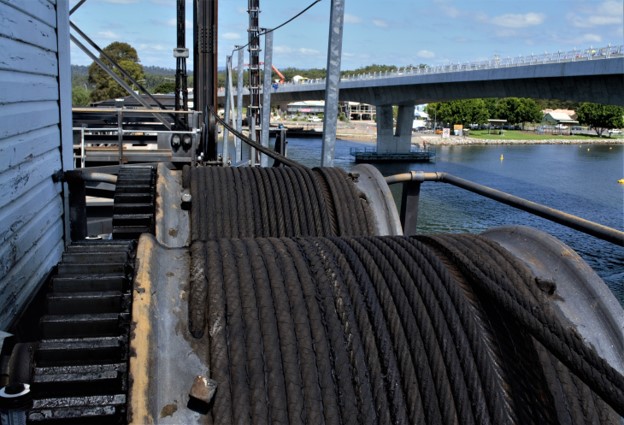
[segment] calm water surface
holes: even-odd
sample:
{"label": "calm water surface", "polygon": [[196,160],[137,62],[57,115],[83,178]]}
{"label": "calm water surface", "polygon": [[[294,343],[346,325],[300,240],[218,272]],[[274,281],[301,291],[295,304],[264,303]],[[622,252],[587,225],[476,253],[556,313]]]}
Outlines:
{"label": "calm water surface", "polygon": [[[617,182],[624,177],[624,145],[559,145],[479,146],[473,145],[437,147],[436,163],[426,164],[395,164],[379,165],[378,169],[386,176],[411,170],[442,171],[618,229],[624,231],[624,185]],[[578,252],[593,269],[598,273],[624,306],[624,249],[513,208],[443,183],[427,182],[422,185],[418,229],[419,233],[460,232],[477,233],[492,227],[504,225],[528,225],[544,231],[556,237]],[[289,139],[288,156],[310,166],[320,166],[321,141],[314,139]],[[335,154],[335,165],[349,170],[354,164],[349,153],[351,147],[363,147],[362,142],[338,141]]]}

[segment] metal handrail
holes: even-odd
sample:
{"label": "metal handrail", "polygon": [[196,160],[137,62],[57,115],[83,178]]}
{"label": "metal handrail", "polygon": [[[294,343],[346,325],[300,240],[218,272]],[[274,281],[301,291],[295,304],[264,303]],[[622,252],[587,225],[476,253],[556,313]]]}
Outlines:
{"label": "metal handrail", "polygon": [[[341,77],[341,81],[365,80],[398,77],[414,75],[425,75],[446,73],[450,72],[483,70],[545,64],[583,61],[619,57],[624,56],[624,45],[610,46],[598,48],[576,49],[564,52],[560,51],[535,55],[512,57],[504,57],[496,56],[490,60],[434,66],[412,67],[404,67],[394,71],[352,75],[345,75]],[[291,82],[284,83],[284,85],[305,85],[324,84],[325,78],[304,80],[297,83]]]}
{"label": "metal handrail", "polygon": [[78,108],[72,108],[72,112],[78,113],[109,114],[116,118],[116,123],[108,127],[90,127],[86,126],[72,127],[72,130],[80,133],[80,155],[75,155],[73,160],[80,159],[81,168],[85,168],[86,154],[85,137],[86,133],[98,133],[105,132],[111,135],[118,135],[117,141],[108,141],[107,144],[118,146],[118,152],[120,163],[123,156],[124,134],[141,133],[145,133],[158,136],[160,134],[178,134],[182,135],[186,134],[195,135],[201,132],[199,128],[192,127],[188,130],[175,130],[151,128],[145,130],[129,129],[123,128],[123,120],[125,115],[140,113],[150,114],[155,113],[163,113],[171,115],[182,114],[198,114],[198,111],[190,111],[162,109],[151,109],[139,108],[135,109],[125,108],[118,108],[76,107]]}
{"label": "metal handrail", "polygon": [[[385,178],[387,184],[406,183],[418,184],[427,181],[433,181],[447,183],[486,197],[568,227],[620,246],[624,246],[624,232],[582,218],[541,204],[537,203],[476,183],[460,178],[444,172],[431,172],[413,171],[411,172],[389,176]],[[403,216],[404,227],[414,230],[417,218],[413,215],[411,223],[405,223]]]}

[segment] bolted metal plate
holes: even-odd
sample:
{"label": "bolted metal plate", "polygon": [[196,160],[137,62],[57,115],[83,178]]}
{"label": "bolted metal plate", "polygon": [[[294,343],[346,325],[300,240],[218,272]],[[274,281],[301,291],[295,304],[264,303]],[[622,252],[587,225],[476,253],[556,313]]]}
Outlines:
{"label": "bolted metal plate", "polygon": [[359,190],[365,194],[374,216],[377,229],[377,235],[384,236],[388,235],[392,236],[399,235],[403,235],[403,230],[401,224],[400,219],[393,196],[382,174],[374,167],[369,164],[359,164],[353,168],[353,173],[359,173],[359,177],[354,181]]}
{"label": "bolted metal plate", "polygon": [[571,322],[585,341],[589,344],[613,367],[624,374],[624,311],[602,279],[585,262],[575,251],[551,235],[527,226],[504,226],[484,231],[482,235],[497,242],[525,263],[533,273],[538,281],[555,283],[555,291],[550,297],[552,302],[565,318]]}

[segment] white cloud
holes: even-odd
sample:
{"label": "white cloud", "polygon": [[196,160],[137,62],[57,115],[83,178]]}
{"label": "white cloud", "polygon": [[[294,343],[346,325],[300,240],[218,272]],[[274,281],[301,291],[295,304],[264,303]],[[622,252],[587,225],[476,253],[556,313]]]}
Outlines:
{"label": "white cloud", "polygon": [[598,8],[599,12],[604,14],[611,15],[622,16],[623,10],[621,1],[611,0],[602,3]]}
{"label": "white cloud", "polygon": [[618,25],[621,34],[621,29],[624,23],[623,10],[621,1],[607,0],[609,1],[604,1],[597,7],[589,8],[582,10],[578,13],[574,13],[568,14],[567,18],[572,25],[578,28],[587,28],[609,26],[614,25]]}
{"label": "white cloud", "polygon": [[580,28],[590,28],[600,26],[604,26],[622,24],[622,20],[621,16],[615,15],[595,15],[591,16],[573,16],[569,19],[575,27]]}
{"label": "white cloud", "polygon": [[601,36],[600,35],[588,33],[589,34],[584,34],[581,36],[575,39],[575,44],[584,45],[584,44],[601,43],[603,40]]}
{"label": "white cloud", "polygon": [[148,52],[167,52],[172,50],[172,46],[161,44],[145,43],[139,45],[137,50]]}
{"label": "white cloud", "polygon": [[316,56],[320,55],[320,51],[319,51],[315,49],[303,48],[299,48],[297,49],[296,49],[298,53],[300,53],[304,55]]}
{"label": "white cloud", "polygon": [[274,46],[274,54],[292,55],[293,56],[297,55],[302,56],[300,55],[307,56],[319,56],[322,54],[319,50],[307,48],[303,47],[295,48],[288,46]]}
{"label": "white cloud", "polygon": [[233,32],[227,32],[221,35],[221,37],[225,40],[239,40],[241,39],[241,35],[237,33]]}
{"label": "white cloud", "polygon": [[349,24],[360,24],[362,23],[362,19],[360,17],[353,15],[349,14],[345,14],[344,17],[344,23]]}
{"label": "white cloud", "polygon": [[460,16],[461,12],[457,8],[450,6],[442,6],[442,10],[445,15],[451,18],[456,18]]}
{"label": "white cloud", "polygon": [[434,3],[439,5],[440,9],[444,15],[451,18],[455,18],[460,17],[461,13],[459,9],[451,5],[451,1],[447,0],[434,0]]}
{"label": "white cloud", "polygon": [[422,58],[428,59],[436,57],[434,56],[436,55],[432,52],[428,50],[419,50],[417,53],[417,57]]}
{"label": "white cloud", "polygon": [[111,31],[100,31],[102,32],[98,32],[98,36],[101,38],[108,40],[119,40],[121,37],[117,34]]}
{"label": "white cloud", "polygon": [[517,29],[540,25],[544,22],[545,15],[540,13],[527,13],[525,14],[506,14],[495,17],[490,20],[491,23],[495,25],[507,28],[513,28]]}
{"label": "white cloud", "polygon": [[380,28],[386,28],[389,26],[387,22],[387,21],[380,19],[373,19],[373,25]]}

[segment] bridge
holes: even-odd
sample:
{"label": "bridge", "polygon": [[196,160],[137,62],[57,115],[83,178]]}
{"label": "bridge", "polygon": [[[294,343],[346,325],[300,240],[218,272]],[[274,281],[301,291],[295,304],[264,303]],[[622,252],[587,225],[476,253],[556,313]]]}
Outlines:
{"label": "bridge", "polygon": [[[603,47],[510,58],[496,57],[488,61],[430,67],[415,67],[403,68],[394,72],[359,75],[345,75],[341,78],[339,97],[340,101],[354,101],[375,105],[377,109],[377,127],[378,151],[408,151],[411,143],[411,131],[415,104],[475,98],[523,97],[583,101],[624,106],[624,45]],[[271,105],[285,105],[292,102],[306,100],[322,100],[325,96],[325,79],[318,79],[294,83],[281,84],[271,90]],[[392,109],[395,104],[400,107],[395,131],[393,122]]]}

